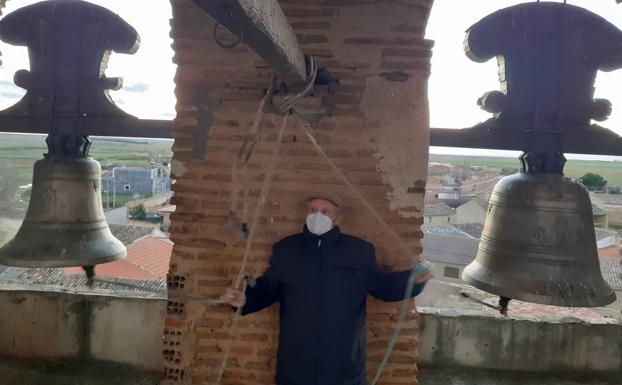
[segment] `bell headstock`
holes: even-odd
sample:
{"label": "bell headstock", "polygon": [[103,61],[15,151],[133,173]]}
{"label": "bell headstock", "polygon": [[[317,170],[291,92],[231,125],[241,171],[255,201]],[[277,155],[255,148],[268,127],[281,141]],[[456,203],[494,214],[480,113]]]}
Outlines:
{"label": "bell headstock", "polygon": [[622,68],[622,31],[601,17],[583,8],[555,2],[531,2],[502,9],[483,18],[468,29],[464,43],[465,54],[472,60],[481,63],[497,57],[500,90],[488,92],[477,101],[483,109],[494,114],[491,119],[461,133],[454,132],[453,141],[449,132],[432,133],[431,145],[457,145],[466,142],[468,147],[490,148],[555,153],[571,152],[578,153],[622,155],[622,138],[601,126],[591,125],[591,120],[605,121],[611,111],[611,103],[603,99],[593,99],[597,70],[609,71]]}

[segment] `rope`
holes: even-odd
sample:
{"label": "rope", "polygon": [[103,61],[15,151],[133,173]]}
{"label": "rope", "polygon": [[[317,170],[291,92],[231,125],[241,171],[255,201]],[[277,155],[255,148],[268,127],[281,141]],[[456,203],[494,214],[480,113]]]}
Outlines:
{"label": "rope", "polygon": [[276,142],[272,153],[267,171],[262,184],[261,193],[253,215],[253,219],[251,223],[248,240],[247,241],[244,255],[238,276],[236,282],[236,287],[239,286],[243,278],[249,253],[255,233],[259,216],[265,204],[271,185],[272,179],[272,175],[274,172],[276,160],[281,148],[283,134],[285,130],[287,121],[287,115],[283,115],[282,124],[279,130]]}
{"label": "rope", "polygon": [[[267,171],[263,181],[260,196],[254,212],[253,219],[251,224],[248,238],[246,242],[246,247],[236,282],[235,287],[239,288],[244,281],[244,273],[255,233],[257,227],[258,219],[265,204],[271,185],[272,179],[272,175],[275,169],[276,159],[281,147],[283,134],[285,130],[287,121],[287,115],[284,115],[275,145],[272,153]],[[234,330],[234,336],[228,340],[223,351],[223,358],[219,367],[218,372],[217,379],[214,384],[220,385],[228,359],[233,341],[236,339],[238,330],[237,325],[242,308],[237,309],[232,322],[231,329]],[[246,289],[245,285],[241,289],[243,293]]]}
{"label": "rope", "polygon": [[[295,94],[286,96],[280,109],[283,115],[283,119],[262,185],[260,196],[253,214],[253,219],[249,231],[244,254],[236,282],[235,287],[239,287],[243,281],[244,273],[256,230],[259,217],[264,206],[271,187],[272,179],[276,163],[276,159],[280,151],[283,136],[287,122],[287,118],[295,106],[313,87],[317,73],[317,68],[312,58],[309,58],[310,71],[310,75],[306,85],[301,91]],[[231,330],[233,330],[233,336],[227,342],[223,350],[223,357],[219,367],[215,385],[220,385],[222,380],[233,342],[237,338],[237,334],[239,330],[238,323],[242,308],[238,308],[232,321]],[[246,288],[242,288],[243,293]]]}
{"label": "rope", "polygon": [[[317,68],[313,59],[309,57],[310,75],[309,80],[304,88],[299,92],[285,97],[279,111],[283,114],[283,119],[262,185],[260,196],[253,214],[253,218],[246,241],[246,246],[236,281],[235,287],[246,291],[245,270],[261,212],[265,204],[271,185],[277,157],[280,151],[283,135],[286,127],[288,114],[292,114],[297,118],[297,122],[319,154],[389,234],[391,234],[406,254],[412,257],[414,263],[420,259],[413,253],[399,236],[373,207],[341,170],[323,150],[313,135],[307,124],[296,111],[295,107],[313,87],[317,73]],[[263,109],[266,101],[273,92],[273,80],[260,103],[255,115],[255,119],[247,137],[241,148],[232,170],[232,176],[235,184],[230,213],[234,215],[234,211],[237,205],[239,188],[237,174],[240,164],[244,165],[242,172],[244,183],[247,170],[247,165],[253,150],[259,139],[260,130],[259,123],[263,116]],[[412,298],[410,294],[415,284],[415,280],[418,273],[416,269],[411,269],[404,295],[404,299],[397,324],[384,356],[377,370],[371,385],[377,384],[384,370],[393,351],[407,317]],[[221,384],[233,342],[237,337],[239,331],[238,324],[242,308],[237,308],[233,318],[231,328],[233,332],[223,349],[223,357],[217,373],[215,385]],[[220,299],[210,299],[178,293],[169,294],[169,299],[182,299],[204,304],[221,304]],[[247,198],[244,193],[244,219],[246,219]]]}
{"label": "rope", "polygon": [[[265,102],[272,96],[274,89],[275,78],[273,74],[272,79],[265,93],[260,102],[255,114],[253,123],[251,126],[244,142],[240,148],[237,158],[232,167],[232,179],[234,183],[234,188],[232,194],[232,202],[230,207],[229,216],[230,226],[235,231],[241,231],[245,237],[246,233],[248,202],[246,198],[246,189],[242,190],[243,198],[243,202],[242,223],[237,223],[237,217],[235,213],[237,208],[240,185],[245,186],[248,167],[248,162],[255,146],[259,142],[261,130],[260,123],[263,119]],[[241,176],[241,182],[238,177],[238,169],[243,166]]]}
{"label": "rope", "polygon": [[293,94],[288,95],[284,98],[280,107],[281,113],[285,114],[293,112],[295,106],[310,92],[314,85],[317,75],[317,67],[315,62],[312,57],[308,57],[307,59],[309,70],[309,77],[307,82],[304,88],[300,92]]}
{"label": "rope", "polygon": [[[299,125],[315,148],[326,162],[356,196],[366,208],[376,219],[383,226],[387,233],[392,235],[406,254],[410,256],[415,264],[420,260],[407,246],[400,237],[388,224],[359,191],[347,177],[324,151],[319,144],[308,127],[306,122],[301,118],[295,110],[292,112],[297,119]],[[410,294],[415,284],[415,280],[418,273],[416,269],[411,269],[410,275],[406,287],[402,306],[397,324],[388,346],[387,350],[372,382],[371,385],[376,385],[380,378],[387,364],[407,317],[412,298]]]}
{"label": "rope", "polygon": [[348,178],[328,156],[320,146],[308,127],[306,126],[306,122],[300,117],[296,111],[292,113],[298,118],[297,120],[299,125],[303,130],[307,137],[321,156],[333,170],[356,196],[366,208],[384,228],[387,232],[393,236],[403,250],[409,255],[416,257],[407,246],[400,237],[373,207]]}
{"label": "rope", "polygon": [[[280,151],[283,136],[287,123],[287,115],[292,114],[297,118],[297,122],[320,155],[389,234],[393,235],[399,246],[417,263],[419,259],[373,207],[348,178],[322,149],[305,122],[296,111],[295,107],[313,87],[317,73],[317,68],[313,59],[309,57],[310,75],[309,80],[303,90],[295,94],[285,97],[279,111],[283,112],[283,119],[262,185],[260,196],[253,214],[253,218],[246,241],[246,246],[236,281],[235,286],[245,292],[247,284],[245,270],[261,212],[265,205],[270,190],[277,157]],[[240,163],[244,164],[243,175],[245,179],[248,161],[259,138],[260,129],[259,124],[263,115],[263,108],[267,99],[273,92],[273,80],[260,103],[255,115],[255,119],[247,137],[241,148],[232,170],[235,185],[231,214],[237,205],[238,186],[237,173]],[[411,270],[404,295],[404,299],[397,324],[382,361],[378,368],[371,385],[377,384],[393,351],[406,319],[412,298],[410,294],[415,284],[415,280],[418,273],[416,269]],[[242,308],[238,308],[235,312],[231,327],[233,334],[228,340],[223,350],[223,357],[217,373],[215,385],[221,384],[233,342],[237,337],[239,331],[238,324]],[[182,299],[204,304],[222,304],[221,300],[198,297],[179,293],[169,294],[169,299]],[[137,287],[131,284],[119,283],[126,286]],[[243,214],[246,216],[246,202]]]}

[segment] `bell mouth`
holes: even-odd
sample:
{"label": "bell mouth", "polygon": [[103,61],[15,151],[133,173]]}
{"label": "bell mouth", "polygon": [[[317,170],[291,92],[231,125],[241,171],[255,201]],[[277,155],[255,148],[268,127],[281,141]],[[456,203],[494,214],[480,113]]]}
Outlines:
{"label": "bell mouth", "polygon": [[31,197],[25,219],[14,238],[0,249],[0,264],[19,267],[42,268],[89,266],[115,261],[126,257],[127,253],[124,244],[114,237],[109,228],[104,214],[101,199],[101,169],[99,163],[91,158],[80,158],[48,156],[37,161],[34,167]]}
{"label": "bell mouth", "polygon": [[475,260],[464,269],[461,277],[465,282],[485,291],[504,297],[548,305],[576,307],[592,307],[608,305],[616,300],[615,293],[603,278],[600,270],[590,198],[585,188],[573,180],[558,174],[532,173],[519,173],[501,178],[491,194],[484,227]]}
{"label": "bell mouth", "polygon": [[[595,282],[588,283],[584,282],[542,281],[533,280],[524,282],[524,276],[519,277],[513,276],[504,272],[494,271],[475,261],[465,267],[461,277],[464,282],[479,289],[499,296],[528,302],[554,306],[573,307],[597,307],[609,305],[616,300],[616,295],[606,282],[601,278]],[[511,287],[508,282],[522,282],[518,286],[513,283]]]}
{"label": "bell mouth", "polygon": [[46,268],[96,265],[123,259],[127,256],[126,248],[120,241],[115,238],[107,227],[92,231],[84,231],[80,232],[57,230],[41,230],[25,228],[20,229],[14,238],[0,249],[0,263],[10,266],[36,268]]}

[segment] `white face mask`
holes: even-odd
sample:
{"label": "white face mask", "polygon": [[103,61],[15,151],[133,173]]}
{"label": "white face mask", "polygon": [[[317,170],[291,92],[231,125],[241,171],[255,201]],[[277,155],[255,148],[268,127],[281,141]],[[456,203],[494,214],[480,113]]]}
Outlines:
{"label": "white face mask", "polygon": [[320,236],[331,230],[333,226],[333,223],[331,218],[320,212],[316,212],[307,216],[306,221],[306,225],[310,232],[316,235]]}

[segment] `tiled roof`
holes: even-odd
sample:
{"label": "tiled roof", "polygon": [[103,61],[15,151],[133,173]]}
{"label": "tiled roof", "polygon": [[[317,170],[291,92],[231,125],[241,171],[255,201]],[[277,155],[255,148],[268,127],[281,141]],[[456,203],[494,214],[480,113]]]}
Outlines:
{"label": "tiled roof", "polygon": [[436,204],[429,204],[424,206],[424,216],[443,216],[452,215],[455,211],[445,203],[441,202]]}
{"label": "tiled roof", "polygon": [[434,234],[425,234],[422,241],[423,253],[424,258],[432,262],[449,263],[451,264],[465,266],[474,260],[476,254],[478,249],[479,240],[461,236],[457,236]]}
{"label": "tiled roof", "polygon": [[83,271],[79,274],[65,274],[62,268],[31,268],[9,267],[4,266],[4,270],[0,271],[0,287],[5,288],[24,288],[36,290],[48,290],[110,294],[117,294],[121,292],[131,293],[132,295],[136,295],[161,298],[166,296],[167,291],[165,279],[142,281],[124,279],[109,277],[97,276],[92,286],[88,286],[86,277]]}
{"label": "tiled roof", "polygon": [[466,233],[475,238],[480,238],[483,230],[484,225],[479,223],[469,223],[465,224],[455,224],[454,226],[459,230]]}
{"label": "tiled roof", "polygon": [[452,236],[456,236],[468,238],[471,238],[471,235],[463,231],[455,226],[433,226],[425,225],[420,228],[426,234],[432,234]]}
{"label": "tiled roof", "polygon": [[616,232],[611,231],[596,227],[595,230],[595,236],[597,241],[604,240],[608,238],[612,238],[613,237],[612,241],[615,241],[616,236],[617,236]]}
{"label": "tiled roof", "polygon": [[[429,297],[429,302],[424,305],[438,309],[451,309],[451,312],[483,312],[487,314],[500,316],[498,310],[490,308],[472,300],[464,297],[458,293],[463,292],[471,294],[474,298],[483,299],[484,302],[494,305],[498,305],[499,297],[493,294],[484,292],[469,285],[442,281],[434,279],[428,283],[435,292],[443,292],[444,296],[436,297]],[[564,320],[572,322],[577,320],[594,323],[616,323],[615,319],[607,318],[594,309],[588,308],[573,308],[530,303],[512,299],[508,307],[508,318],[513,319],[540,321],[559,321]],[[425,290],[421,295],[422,299],[427,295]]]}
{"label": "tiled roof", "polygon": [[494,176],[490,177],[476,178],[462,182],[462,191],[467,191],[479,193],[484,192],[491,192],[496,184],[503,176]]}
{"label": "tiled roof", "polygon": [[592,211],[593,215],[598,216],[600,216],[607,215],[607,211],[604,209],[603,209],[596,205],[592,204]]}
{"label": "tiled roof", "polygon": [[598,250],[598,255],[601,257],[617,258],[617,259],[622,261],[621,247],[617,245],[607,247],[599,249]]}
{"label": "tiled roof", "polygon": [[622,195],[618,194],[611,194],[595,193],[594,195],[605,204],[614,205],[622,205]]}
{"label": "tiled roof", "polygon": [[147,236],[136,241],[127,247],[128,251],[128,261],[147,270],[158,277],[165,277],[168,272],[171,255],[173,246],[173,242],[165,238],[159,238],[151,236]]}
{"label": "tiled roof", "polygon": [[603,277],[611,287],[615,290],[622,290],[622,263],[619,258],[612,258],[600,257],[600,267]]}
{"label": "tiled roof", "polygon": [[437,192],[440,190],[441,186],[442,186],[440,182],[436,181],[432,181],[428,180],[425,187],[426,190],[433,190]]}
{"label": "tiled roof", "polygon": [[[148,271],[132,263],[125,259],[107,263],[101,264],[95,266],[95,272],[96,276],[113,277],[137,280],[156,280],[160,278]],[[85,274],[82,268],[78,267],[63,268],[65,273],[71,275],[83,275]]]}
{"label": "tiled roof", "polygon": [[[168,271],[172,251],[173,243],[168,239],[155,237],[150,235],[139,239],[133,243],[127,246],[128,255],[126,259],[104,264],[97,265],[95,271],[97,276],[103,276],[124,278],[138,280],[156,280],[165,278]],[[81,268],[66,268],[65,272],[69,274],[84,274]]]}
{"label": "tiled roof", "polygon": [[131,225],[109,224],[109,227],[113,235],[122,242],[126,246],[130,244],[136,240],[150,234],[153,229],[149,227],[135,226]]}

